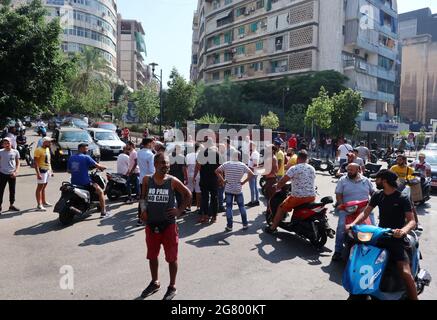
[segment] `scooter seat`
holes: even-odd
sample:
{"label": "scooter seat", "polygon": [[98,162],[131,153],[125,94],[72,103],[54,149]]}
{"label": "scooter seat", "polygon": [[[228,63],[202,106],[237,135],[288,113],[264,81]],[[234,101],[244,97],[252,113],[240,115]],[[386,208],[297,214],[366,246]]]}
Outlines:
{"label": "scooter seat", "polygon": [[312,209],[326,205],[324,203],[320,203],[314,202],[312,203],[307,203],[294,208],[294,210],[308,209]]}

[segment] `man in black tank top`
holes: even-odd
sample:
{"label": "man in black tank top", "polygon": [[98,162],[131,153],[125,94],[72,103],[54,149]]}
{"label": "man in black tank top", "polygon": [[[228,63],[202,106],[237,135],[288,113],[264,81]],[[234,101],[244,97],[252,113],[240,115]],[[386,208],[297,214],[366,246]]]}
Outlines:
{"label": "man in black tank top", "polygon": [[[152,277],[152,281],[142,293],[141,297],[145,298],[160,290],[160,283],[158,279],[158,258],[161,245],[163,245],[166,259],[169,265],[170,277],[170,284],[163,300],[172,300],[177,293],[175,284],[178,266],[177,262],[178,252],[178,228],[176,222],[176,218],[180,216],[191,201],[191,193],[180,180],[168,174],[170,166],[169,156],[164,153],[157,153],[154,158],[155,174],[152,176],[145,176],[142,182],[142,190],[140,203],[141,207],[141,218],[146,224],[146,237],[147,255]],[[178,207],[176,207],[175,200],[175,192],[180,192],[182,200]]]}

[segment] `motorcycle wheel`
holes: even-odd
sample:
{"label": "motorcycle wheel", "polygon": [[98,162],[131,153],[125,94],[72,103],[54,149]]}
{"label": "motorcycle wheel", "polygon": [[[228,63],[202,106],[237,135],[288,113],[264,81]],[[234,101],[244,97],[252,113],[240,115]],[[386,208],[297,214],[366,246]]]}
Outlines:
{"label": "motorcycle wheel", "polygon": [[111,188],[111,189],[108,190],[107,195],[109,200],[114,201],[120,198],[120,192],[117,191]]}
{"label": "motorcycle wheel", "polygon": [[63,210],[59,213],[59,219],[62,225],[67,226],[72,224],[74,217],[74,213],[73,213],[68,209],[67,208]]}
{"label": "motorcycle wheel", "polygon": [[33,160],[31,156],[30,155],[26,155],[25,158],[26,162],[29,167],[32,167],[33,165]]}
{"label": "motorcycle wheel", "polygon": [[338,170],[339,169],[333,168],[329,170],[329,174],[332,176],[335,176]]}
{"label": "motorcycle wheel", "polygon": [[323,247],[326,244],[328,236],[327,237],[327,232],[325,229],[321,229],[319,226],[319,230],[317,239],[314,239],[310,240],[311,244],[317,248],[319,249]]}
{"label": "motorcycle wheel", "polygon": [[259,182],[260,187],[263,188],[265,186],[266,182],[265,178],[263,177],[262,177]]}

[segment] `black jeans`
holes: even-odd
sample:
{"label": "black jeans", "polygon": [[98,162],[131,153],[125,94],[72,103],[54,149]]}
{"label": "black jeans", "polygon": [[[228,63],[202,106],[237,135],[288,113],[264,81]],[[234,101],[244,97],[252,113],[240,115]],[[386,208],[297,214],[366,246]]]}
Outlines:
{"label": "black jeans", "polygon": [[216,217],[218,212],[218,201],[217,196],[218,194],[217,187],[203,186],[201,186],[201,204],[200,211],[202,215],[207,215],[211,217]]}
{"label": "black jeans", "polygon": [[10,192],[9,198],[10,204],[13,205],[15,201],[15,192],[16,182],[16,178],[12,178],[11,175],[7,175],[0,173],[0,207],[1,207],[3,199],[4,192],[7,182],[9,185],[9,194]]}

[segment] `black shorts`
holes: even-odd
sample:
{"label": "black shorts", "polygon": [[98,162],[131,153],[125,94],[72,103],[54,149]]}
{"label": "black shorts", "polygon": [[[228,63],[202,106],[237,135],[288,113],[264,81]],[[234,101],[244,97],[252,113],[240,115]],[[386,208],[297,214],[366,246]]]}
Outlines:
{"label": "black shorts", "polygon": [[387,249],[389,254],[389,259],[395,262],[409,262],[409,257],[407,252],[408,248],[408,242],[404,239],[388,238],[390,239],[384,239],[379,242],[377,246]]}

